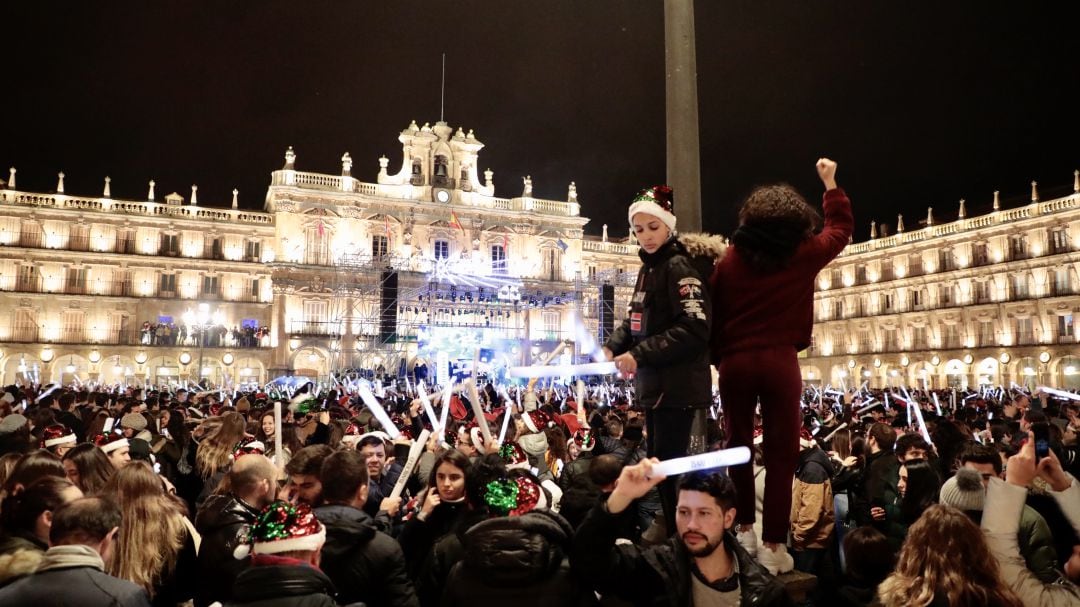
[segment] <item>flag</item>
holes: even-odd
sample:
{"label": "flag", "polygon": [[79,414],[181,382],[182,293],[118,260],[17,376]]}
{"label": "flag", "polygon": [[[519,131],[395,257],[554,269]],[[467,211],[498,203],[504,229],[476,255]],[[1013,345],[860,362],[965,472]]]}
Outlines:
{"label": "flag", "polygon": [[325,236],[325,232],[324,225],[321,219],[319,222],[317,226],[317,233],[319,237]]}
{"label": "flag", "polygon": [[509,243],[508,235],[504,233],[503,238],[502,244],[504,251],[504,252],[508,251]]}
{"label": "flag", "polygon": [[562,252],[566,252],[569,246],[569,245],[560,238],[556,243]]}
{"label": "flag", "polygon": [[454,211],[451,211],[450,218],[450,226],[460,229],[464,232],[464,228],[460,222]]}

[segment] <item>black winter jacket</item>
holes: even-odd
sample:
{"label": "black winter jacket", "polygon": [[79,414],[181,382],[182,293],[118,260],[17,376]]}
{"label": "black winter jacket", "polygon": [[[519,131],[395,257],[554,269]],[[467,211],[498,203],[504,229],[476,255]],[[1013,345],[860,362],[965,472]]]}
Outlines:
{"label": "black winter jacket", "polygon": [[232,598],[232,587],[238,575],[250,565],[250,558],[238,559],[234,557],[234,550],[244,542],[244,537],[260,512],[229,493],[228,495],[210,495],[197,514],[195,522],[196,529],[202,537],[197,563],[199,583],[196,588],[195,607],[205,607],[216,601],[224,602]]}
{"label": "black winter jacket", "polygon": [[398,543],[387,535],[377,530],[373,520],[364,511],[348,506],[334,504],[314,509],[315,517],[326,526],[327,538],[322,550],[320,566],[339,591],[338,600],[343,603],[362,602],[375,606],[418,607],[419,603],[413,584],[407,573],[404,556]]}
{"label": "black winter jacket", "polygon": [[44,571],[23,578],[0,590],[0,605],[15,607],[150,607],[150,602],[144,589],[130,582],[110,576],[95,567],[85,566],[76,566]]}
{"label": "black winter jacket", "polygon": [[225,607],[337,607],[334,598],[335,590],[329,578],[319,569],[292,559],[276,558],[282,564],[253,566],[242,572],[234,585],[234,600],[224,603]]}
{"label": "black winter jacket", "polygon": [[443,607],[468,606],[502,606],[529,607],[596,605],[596,598],[588,587],[575,578],[566,557],[572,534],[569,524],[559,515],[546,510],[528,512],[520,516],[491,518],[475,525],[464,534],[465,558],[455,565],[447,581],[441,603]]}
{"label": "black winter jacket", "polygon": [[589,474],[589,467],[593,460],[593,455],[591,451],[583,451],[576,460],[566,465],[558,481],[559,487],[564,493],[560,502],[560,513],[574,529],[583,521],[585,516],[599,500],[601,493],[600,488],[594,484]]}
{"label": "black winter jacket", "polygon": [[613,332],[605,345],[615,356],[629,351],[636,361],[635,390],[637,400],[644,407],[705,407],[711,403],[711,376],[707,343],[710,335],[710,311],[712,306],[706,284],[680,241],[671,239],[653,254],[638,252],[644,264],[639,272],[628,317]]}
{"label": "black winter jacket", "polygon": [[[692,601],[691,558],[679,536],[671,537],[667,543],[645,549],[633,544],[615,546],[615,542],[619,519],[631,510],[612,516],[602,504],[591,511],[575,534],[571,554],[571,564],[581,579],[591,580],[595,590],[603,595],[610,594],[641,606],[690,607]],[[783,586],[749,555],[735,540],[731,533],[725,533],[723,547],[737,558],[742,604],[758,607],[793,605]]]}

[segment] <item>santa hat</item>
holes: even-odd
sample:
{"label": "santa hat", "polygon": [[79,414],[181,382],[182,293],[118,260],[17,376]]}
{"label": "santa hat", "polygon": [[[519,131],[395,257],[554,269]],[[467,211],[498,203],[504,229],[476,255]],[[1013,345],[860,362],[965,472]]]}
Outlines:
{"label": "santa hat", "polygon": [[763,443],[763,435],[764,437],[763,427],[757,425],[753,432],[753,445],[759,445]]}
{"label": "santa hat", "polygon": [[450,428],[447,428],[444,432],[444,442],[451,448],[456,448],[460,440],[460,438],[457,432]]}
{"label": "santa hat", "polygon": [[815,446],[816,443],[810,431],[806,427],[802,427],[800,431],[799,442],[801,449],[809,449]]}
{"label": "santa hat", "polygon": [[352,446],[359,442],[361,435],[360,429],[356,423],[350,422],[346,427],[345,432],[342,438],[342,443]]}
{"label": "santa hat", "polygon": [[67,444],[75,444],[77,441],[75,434],[63,424],[51,424],[42,431],[41,448],[47,448]]}
{"label": "santa hat", "polygon": [[529,462],[527,456],[521,447],[515,443],[504,443],[499,450],[499,455],[503,462],[507,470],[516,469],[529,469]]}
{"label": "santa hat", "polygon": [[572,443],[576,444],[581,451],[591,451],[594,447],[596,443],[595,438],[591,430],[587,429],[583,429],[574,432],[568,444]]}
{"label": "santa hat", "polygon": [[512,478],[502,478],[486,483],[484,490],[484,500],[490,511],[496,514],[506,516],[520,516],[535,509],[547,507],[547,498],[541,486],[534,480],[527,476],[517,476]]}
{"label": "santa hat", "polygon": [[265,444],[257,439],[246,438],[237,444],[233,451],[233,458],[237,459],[244,455],[253,454],[257,454],[261,455],[265,453]]}
{"label": "santa hat", "polygon": [[539,433],[552,424],[550,417],[544,412],[540,410],[532,410],[523,414],[522,418],[526,427],[533,433]]}
{"label": "santa hat", "polygon": [[465,405],[462,398],[455,394],[450,397],[450,411],[449,413],[452,418],[456,420],[464,420],[468,415],[469,410]]}
{"label": "santa hat", "polygon": [[676,217],[673,212],[673,192],[670,186],[664,185],[658,185],[640,192],[634,199],[628,210],[628,222],[633,225],[633,217],[638,213],[643,213],[655,217],[665,224],[670,231],[674,232],[676,227]]}
{"label": "santa hat", "polygon": [[318,551],[325,542],[327,530],[317,519],[308,505],[302,503],[294,504],[279,500],[266,507],[258,516],[247,534],[247,543],[239,545],[234,552],[234,557],[238,559],[246,558],[250,554],[275,554],[298,551]]}
{"label": "santa hat", "polygon": [[398,428],[401,436],[410,440],[414,440],[416,437],[412,435],[411,424],[406,417],[399,413],[394,413],[390,415],[390,419],[394,426]]}
{"label": "santa hat", "polygon": [[97,436],[94,440],[94,444],[107,454],[121,448],[131,448],[128,439],[118,434],[110,434],[106,435],[102,434]]}

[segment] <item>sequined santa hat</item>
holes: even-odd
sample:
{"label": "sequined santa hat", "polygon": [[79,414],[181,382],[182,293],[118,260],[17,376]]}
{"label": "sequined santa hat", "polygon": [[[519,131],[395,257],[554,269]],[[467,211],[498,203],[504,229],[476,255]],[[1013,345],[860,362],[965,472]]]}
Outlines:
{"label": "sequined santa hat", "polygon": [[246,558],[250,554],[256,555],[275,554],[298,551],[318,551],[326,541],[326,529],[317,519],[308,505],[302,503],[294,504],[280,500],[270,504],[259,514],[247,534],[246,541],[234,550],[234,557],[238,559]]}
{"label": "sequined santa hat", "polygon": [[801,449],[809,449],[815,446],[816,442],[813,436],[809,430],[804,426],[800,431],[799,442]]}
{"label": "sequined santa hat", "polygon": [[96,437],[93,442],[97,446],[104,452],[108,454],[118,449],[127,447],[131,448],[128,439],[119,434],[114,434],[101,434]]}
{"label": "sequined santa hat", "polygon": [[69,444],[74,445],[77,441],[76,435],[63,424],[50,424],[43,430],[40,445],[41,448],[47,448]]}
{"label": "sequined santa hat", "polygon": [[674,232],[676,227],[676,217],[673,211],[673,191],[671,187],[666,185],[659,185],[643,190],[635,197],[628,209],[628,221],[632,226],[634,216],[640,212],[655,217],[667,226],[670,231]]}
{"label": "sequined santa hat", "polygon": [[522,448],[517,443],[505,443],[499,449],[499,455],[503,462],[506,470],[517,469],[529,469],[529,462],[527,456]]}
{"label": "sequined santa hat", "polygon": [[509,478],[501,478],[487,483],[484,489],[484,501],[490,511],[495,514],[505,516],[519,516],[536,509],[547,507],[547,498],[541,486],[531,477],[522,475]]}
{"label": "sequined santa hat", "polygon": [[233,451],[233,458],[237,459],[244,455],[253,454],[265,455],[265,446],[263,442],[246,436],[245,439],[241,440],[236,446]]}
{"label": "sequined santa hat", "polygon": [[572,443],[577,445],[580,451],[591,451],[594,447],[596,443],[595,438],[591,430],[582,428],[574,432],[568,442],[568,446]]}
{"label": "sequined santa hat", "polygon": [[546,428],[553,424],[549,416],[544,412],[540,410],[532,410],[523,414],[522,418],[525,425],[531,433],[537,433],[541,432]]}
{"label": "sequined santa hat", "polygon": [[484,443],[482,432],[476,420],[472,420],[466,425],[461,428],[461,432],[469,437],[473,446],[480,449]]}
{"label": "sequined santa hat", "polygon": [[762,426],[758,426],[754,428],[753,435],[753,445],[759,445],[763,443],[763,438],[764,434]]}

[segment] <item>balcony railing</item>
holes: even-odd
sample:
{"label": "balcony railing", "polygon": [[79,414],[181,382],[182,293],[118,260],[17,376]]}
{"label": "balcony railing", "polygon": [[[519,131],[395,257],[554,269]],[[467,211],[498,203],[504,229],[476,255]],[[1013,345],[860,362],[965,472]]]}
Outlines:
{"label": "balcony railing", "polygon": [[[159,241],[152,248],[146,249],[140,247],[135,239],[114,237],[109,238],[52,234],[32,231],[22,231],[17,233],[0,233],[0,247],[14,247],[63,251],[107,253],[160,257],[183,257],[182,252],[178,244],[174,246],[164,244]],[[202,257],[190,257],[194,259],[199,259],[253,263],[260,263],[260,258],[246,255],[236,258],[228,258],[223,247],[208,243],[203,246]]]}
{"label": "balcony railing", "polygon": [[214,301],[244,303],[269,303],[269,301],[251,293],[249,288],[232,289],[201,290],[186,296],[181,292],[156,288],[151,284],[134,284],[130,281],[114,281],[94,280],[76,281],[60,279],[46,279],[39,277],[10,277],[0,277],[0,292],[8,292],[71,295],[87,295],[146,298],[158,298]]}
{"label": "balcony railing", "polygon": [[105,331],[99,332],[89,329],[56,332],[37,327],[12,327],[5,339],[0,339],[0,343],[28,343],[77,344],[162,347],[191,347],[247,349],[270,348],[269,336],[258,339],[251,339],[244,335],[234,336],[230,330],[219,337],[207,337],[200,339],[199,335],[185,335],[182,342],[178,334],[160,338],[141,330]]}
{"label": "balcony railing", "polygon": [[292,321],[287,324],[287,334],[294,336],[339,337],[344,334],[344,330],[343,323],[339,321]]}
{"label": "balcony railing", "polygon": [[105,198],[86,198],[56,194],[49,195],[6,190],[0,192],[0,203],[26,206],[101,212],[115,214],[153,216],[168,216],[189,219],[270,226],[274,226],[274,216],[269,213],[247,210],[213,208],[195,205],[176,205],[147,201],[134,201]]}

